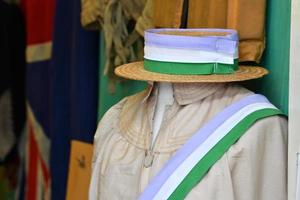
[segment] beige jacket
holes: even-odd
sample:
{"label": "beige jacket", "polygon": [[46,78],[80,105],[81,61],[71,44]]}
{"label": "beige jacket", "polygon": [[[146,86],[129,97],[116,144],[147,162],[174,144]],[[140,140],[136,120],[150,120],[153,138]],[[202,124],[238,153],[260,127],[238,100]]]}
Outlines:
{"label": "beige jacket", "polygon": [[[154,153],[154,160],[151,167],[145,168],[143,164],[146,152],[151,142],[151,131],[154,108],[157,95],[156,89],[148,89],[142,92],[124,99],[109,110],[100,123],[94,139],[94,150],[92,179],[90,187],[90,199],[109,200],[135,200],[151,180],[171,157],[191,136],[195,131],[201,127],[227,106],[240,99],[253,93],[238,85],[224,84],[173,84],[175,103],[167,109],[162,123],[161,128],[153,149]],[[212,200],[287,200],[287,122],[285,118],[274,116],[259,121],[249,129],[245,135],[235,144],[229,150],[209,171],[202,181],[190,192],[186,199],[191,200],[197,200],[201,199]]]}

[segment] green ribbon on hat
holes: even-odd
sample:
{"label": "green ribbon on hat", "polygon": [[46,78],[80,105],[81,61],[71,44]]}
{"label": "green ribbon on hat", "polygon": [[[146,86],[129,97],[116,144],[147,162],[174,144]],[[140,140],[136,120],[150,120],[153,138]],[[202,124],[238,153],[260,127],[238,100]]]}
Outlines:
{"label": "green ribbon on hat", "polygon": [[201,75],[222,74],[231,74],[238,70],[238,59],[234,59],[234,63],[232,64],[214,63],[185,63],[169,62],[165,62],[146,59],[144,59],[144,69],[148,71],[157,73],[175,75]]}

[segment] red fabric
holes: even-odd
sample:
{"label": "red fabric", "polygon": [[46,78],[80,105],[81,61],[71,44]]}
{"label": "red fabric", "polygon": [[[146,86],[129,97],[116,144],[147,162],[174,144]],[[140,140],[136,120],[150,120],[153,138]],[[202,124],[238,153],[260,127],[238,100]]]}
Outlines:
{"label": "red fabric", "polygon": [[36,142],[31,124],[29,124],[29,161],[28,170],[27,183],[26,200],[35,200],[37,195],[37,184],[38,164],[38,147]]}
{"label": "red fabric", "polygon": [[27,37],[27,44],[29,45],[42,43],[47,42],[52,40],[54,21],[55,1],[53,0],[22,0],[21,2],[22,8],[25,14],[26,21]]}
{"label": "red fabric", "polygon": [[43,159],[40,157],[41,166],[42,170],[43,177],[45,182],[45,191],[47,192],[49,191],[47,191],[50,186],[50,174],[49,169]]}
{"label": "red fabric", "polygon": [[[34,200],[39,199],[37,195],[37,189],[41,184],[43,187],[43,193],[47,196],[49,191],[50,185],[50,174],[49,169],[42,157],[40,153],[39,147],[37,143],[32,125],[33,124],[29,124],[29,151],[28,172],[26,182],[27,180],[26,200]],[[38,182],[39,178],[38,171],[41,170],[42,178],[42,182]]]}

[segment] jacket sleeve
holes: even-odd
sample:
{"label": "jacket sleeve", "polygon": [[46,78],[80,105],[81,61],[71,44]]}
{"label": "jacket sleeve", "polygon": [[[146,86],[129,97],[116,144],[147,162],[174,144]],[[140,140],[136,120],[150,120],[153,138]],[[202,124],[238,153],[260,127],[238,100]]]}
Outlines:
{"label": "jacket sleeve", "polygon": [[126,97],[107,111],[99,123],[96,132],[94,136],[93,152],[92,165],[92,172],[89,190],[89,199],[91,200],[98,199],[100,184],[99,186],[100,176],[100,167],[102,158],[101,154],[102,154],[105,141],[105,138],[109,137],[109,135],[114,133],[113,132],[114,128],[116,127],[119,120],[119,115],[123,106],[126,101]]}

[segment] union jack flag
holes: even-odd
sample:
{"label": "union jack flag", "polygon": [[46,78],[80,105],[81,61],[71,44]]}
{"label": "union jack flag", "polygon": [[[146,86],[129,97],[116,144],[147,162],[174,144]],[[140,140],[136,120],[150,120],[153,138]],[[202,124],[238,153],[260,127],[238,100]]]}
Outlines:
{"label": "union jack flag", "polygon": [[50,199],[51,187],[50,164],[50,142],[49,129],[50,125],[49,112],[49,101],[47,101],[50,92],[49,83],[49,73],[52,48],[52,42],[55,2],[54,0],[22,0],[21,5],[24,12],[27,32],[27,44],[26,51],[27,71],[26,75],[27,83],[27,87],[26,91],[27,95],[27,122],[25,158],[25,200]]}

